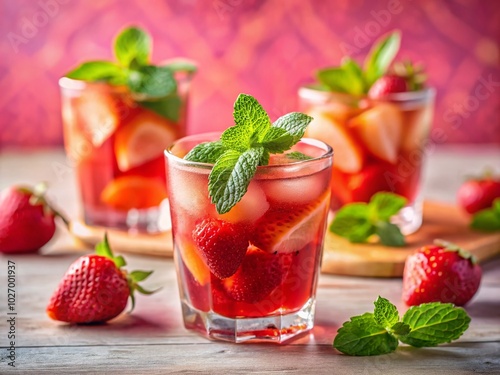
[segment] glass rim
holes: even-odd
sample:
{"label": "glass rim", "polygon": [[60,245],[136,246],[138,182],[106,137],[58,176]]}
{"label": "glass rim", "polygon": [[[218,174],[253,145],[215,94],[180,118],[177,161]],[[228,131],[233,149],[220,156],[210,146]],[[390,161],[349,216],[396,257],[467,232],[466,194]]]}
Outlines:
{"label": "glass rim", "polygon": [[379,99],[370,99],[366,94],[358,95],[347,93],[331,91],[322,90],[313,86],[313,82],[308,84],[304,84],[299,87],[298,92],[300,97],[309,98],[313,95],[318,97],[333,96],[340,96],[345,98],[362,99],[369,99],[375,102],[380,101],[390,101],[399,102],[421,100],[430,100],[434,98],[436,94],[436,89],[433,87],[426,87],[417,91],[411,91],[389,94]]}
{"label": "glass rim", "polygon": [[[303,137],[296,143],[304,142],[309,145],[316,147],[324,151],[321,155],[303,160],[297,160],[290,163],[282,164],[275,164],[258,166],[256,171],[263,171],[295,166],[299,166],[308,164],[330,158],[333,158],[334,152],[333,148],[328,144],[322,141],[313,138]],[[180,142],[185,140],[194,139],[200,137],[205,137],[207,140],[210,136],[214,137],[219,136],[213,140],[219,139],[222,132],[207,132],[203,133],[192,134],[176,140],[164,150],[165,157],[170,158],[185,166],[192,167],[196,167],[202,169],[207,169],[209,170],[213,168],[214,164],[186,160],[178,156],[171,152],[174,147]],[[209,142],[208,140],[199,142]]]}

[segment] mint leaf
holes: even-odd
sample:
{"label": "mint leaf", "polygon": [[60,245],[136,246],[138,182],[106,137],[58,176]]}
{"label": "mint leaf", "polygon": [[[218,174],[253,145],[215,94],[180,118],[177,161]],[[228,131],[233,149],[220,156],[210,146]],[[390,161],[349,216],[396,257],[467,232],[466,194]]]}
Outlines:
{"label": "mint leaf", "polygon": [[384,354],[392,352],[398,347],[398,340],[393,336],[383,327],[378,324],[374,318],[374,314],[370,313],[362,314],[364,315],[352,317],[350,321],[344,323],[338,331],[333,343],[334,348],[345,354],[360,356],[366,356]]}
{"label": "mint leaf", "polygon": [[368,87],[369,87],[379,78],[386,73],[389,67],[399,50],[401,37],[400,32],[396,31],[383,38],[375,43],[366,58],[364,63],[365,77]]}
{"label": "mint leaf", "polygon": [[342,61],[341,67],[348,75],[350,79],[350,87],[349,92],[354,95],[360,95],[364,93],[366,89],[366,86],[364,81],[363,72],[361,68],[357,62],[353,59],[349,57],[345,57]]}
{"label": "mint leaf", "polygon": [[152,42],[150,36],[139,28],[133,27],[129,27],[122,31],[117,37],[114,44],[114,50],[115,56],[119,63],[126,67],[135,67],[149,64],[149,58],[152,47]]}
{"label": "mint leaf", "polygon": [[323,84],[328,87],[331,91],[347,93],[356,94],[357,88],[361,84],[352,84],[357,80],[357,76],[353,74],[351,70],[348,70],[343,67],[333,67],[319,70],[316,74],[316,78]]}
{"label": "mint leaf", "polygon": [[282,116],[276,120],[273,124],[273,128],[278,128],[283,129],[293,137],[293,144],[297,143],[304,135],[305,131],[307,127],[313,119],[313,118],[309,116],[302,113],[294,112]]}
{"label": "mint leaf", "polygon": [[221,136],[221,140],[225,147],[236,150],[242,152],[251,148],[252,144],[253,131],[250,124],[244,124],[240,125],[233,126],[227,129],[223,132]]}
{"label": "mint leaf", "polygon": [[103,81],[107,82],[111,80],[115,80],[116,84],[125,83],[126,79],[125,71],[119,66],[112,62],[104,61],[90,61],[81,64],[78,67],[66,74],[66,77],[73,79],[88,81]]}
{"label": "mint leaf", "polygon": [[337,235],[348,238],[352,242],[365,242],[374,232],[374,228],[368,219],[368,206],[364,203],[354,203],[346,205],[336,212],[334,219],[330,225],[329,230]]}
{"label": "mint leaf", "polygon": [[432,303],[427,303],[411,307],[404,315],[402,321],[410,326],[411,330],[407,335],[400,337],[400,340],[405,343],[416,347],[433,346],[444,343],[447,343],[459,338],[465,331],[468,327],[471,320],[463,308],[456,307],[452,304],[448,303],[445,304],[437,302]]}
{"label": "mint leaf", "polygon": [[301,161],[305,160],[309,160],[313,159],[312,157],[297,151],[293,151],[285,154],[287,158],[294,160]]}
{"label": "mint leaf", "polygon": [[157,98],[166,96],[176,91],[177,87],[177,83],[171,71],[166,67],[159,67],[151,65],[139,66],[136,70],[131,70],[128,76],[128,81],[127,83],[130,89],[133,93],[142,94],[149,98]]}
{"label": "mint leaf", "polygon": [[496,231],[500,230],[500,197],[494,200],[492,207],[478,211],[473,216],[470,225],[472,229],[483,231]]}
{"label": "mint leaf", "polygon": [[407,199],[402,196],[393,193],[385,192],[378,192],[371,197],[369,204],[370,214],[371,220],[376,221],[387,221],[393,216],[399,212],[407,203]]}
{"label": "mint leaf", "polygon": [[266,134],[264,138],[261,143],[269,153],[281,153],[291,148],[296,142],[293,136],[284,129],[272,126]]}
{"label": "mint leaf", "polygon": [[242,153],[234,150],[227,150],[218,158],[209,176],[209,194],[213,202],[216,206],[217,212],[221,214],[227,213],[237,203],[238,203],[246,192],[249,184],[255,173],[264,149],[261,147],[256,148],[252,148]]}
{"label": "mint leaf", "polygon": [[227,150],[220,140],[215,142],[207,142],[196,145],[184,158],[186,160],[199,162],[206,163],[215,163],[220,156]]}
{"label": "mint leaf", "polygon": [[375,233],[380,239],[381,243],[387,246],[398,247],[405,246],[406,244],[405,237],[401,232],[398,226],[388,222],[380,221],[375,224],[375,228],[376,226]]}
{"label": "mint leaf", "polygon": [[176,94],[174,93],[163,97],[137,101],[138,105],[146,108],[156,113],[165,118],[174,122],[178,122],[179,120],[180,111],[182,104],[181,98]]}
{"label": "mint leaf", "polygon": [[233,114],[236,126],[240,126],[251,134],[251,142],[261,142],[264,137],[271,126],[271,122],[268,115],[258,101],[250,95],[240,94],[235,102]]}
{"label": "mint leaf", "polygon": [[387,329],[395,325],[399,320],[399,316],[398,312],[397,307],[384,298],[379,296],[375,303],[374,318],[377,324]]}
{"label": "mint leaf", "polygon": [[411,327],[407,324],[403,322],[396,322],[391,328],[390,330],[392,334],[399,338],[400,336],[404,336],[411,332]]}

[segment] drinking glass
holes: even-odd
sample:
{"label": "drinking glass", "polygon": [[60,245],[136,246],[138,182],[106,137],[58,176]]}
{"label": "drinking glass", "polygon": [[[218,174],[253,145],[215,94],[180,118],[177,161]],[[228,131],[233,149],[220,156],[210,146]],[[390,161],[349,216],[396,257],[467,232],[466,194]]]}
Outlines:
{"label": "drinking glass", "polygon": [[[185,327],[208,337],[235,342],[258,341],[283,342],[311,329],[314,323],[315,295],[330,200],[332,149],[321,141],[309,139],[300,140],[292,149],[309,156],[307,160],[292,159],[283,154],[271,156],[269,165],[259,166],[242,199],[227,213],[219,215],[208,194],[208,178],[213,165],[184,160],[184,156],[198,143],[219,139],[220,134],[209,133],[189,136],[179,140],[166,150],[167,179],[174,244],[174,255]],[[243,244],[243,258],[231,259],[231,247],[235,241]],[[213,263],[223,264],[232,274],[214,274],[208,265]],[[210,245],[204,242],[217,243],[218,252],[212,252]]]}
{"label": "drinking glass", "polygon": [[390,94],[381,100],[373,100],[363,96],[355,96],[342,93],[323,91],[313,86],[304,86],[299,89],[300,110],[314,118],[306,132],[306,136],[324,141],[335,150],[335,164],[332,170],[332,192],[331,207],[333,212],[346,204],[354,202],[368,202],[375,193],[382,191],[392,192],[405,197],[408,203],[393,220],[405,234],[413,233],[421,226],[422,218],[421,176],[425,155],[425,148],[433,118],[435,91],[431,88],[419,91]]}

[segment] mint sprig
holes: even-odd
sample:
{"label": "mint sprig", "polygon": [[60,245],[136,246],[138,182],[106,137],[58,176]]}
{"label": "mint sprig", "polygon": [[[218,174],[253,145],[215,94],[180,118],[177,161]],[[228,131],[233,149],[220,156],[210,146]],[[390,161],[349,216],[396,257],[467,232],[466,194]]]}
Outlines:
{"label": "mint sprig", "polygon": [[[344,57],[340,66],[321,69],[316,72],[316,78],[327,90],[355,95],[359,95],[366,94],[373,83],[379,78],[387,73],[400,48],[401,33],[396,30],[380,38],[376,41],[366,57],[362,68],[356,61],[350,57]],[[421,88],[421,85],[417,87]]]}
{"label": "mint sprig", "polygon": [[[256,99],[249,95],[240,94],[234,104],[233,114],[235,125],[225,130],[218,141],[202,143],[194,147],[184,158],[190,161],[214,164],[209,177],[209,195],[219,214],[223,214],[227,212],[238,203],[246,192],[249,184],[256,172],[259,165],[268,165],[270,154],[278,154],[288,150],[301,139],[312,118],[304,114],[295,112],[287,114],[279,118],[272,124],[268,115]],[[297,153],[292,153],[292,158],[297,158]]]}
{"label": "mint sprig", "polygon": [[137,103],[143,107],[147,108],[170,120],[177,122],[179,118],[179,110],[181,106],[181,100],[177,93],[177,82],[174,76],[174,72],[183,71],[192,75],[196,70],[196,66],[185,60],[174,60],[170,63],[160,66],[152,65],[149,60],[152,53],[152,40],[149,34],[137,27],[127,27],[115,39],[113,49],[116,61],[86,61],[65,75],[69,78],[93,82],[97,81],[104,82],[114,85],[126,85],[129,89]]}
{"label": "mint sprig", "polygon": [[404,315],[402,319],[400,319],[397,307],[386,299],[379,296],[375,303],[374,312],[353,317],[339,329],[333,343],[334,348],[347,355],[366,356],[386,354],[395,351],[399,344],[399,341],[415,347],[432,347],[458,339],[468,327],[471,319],[463,309],[448,303],[444,304],[439,302],[427,303],[411,307]]}
{"label": "mint sprig", "polygon": [[484,209],[477,212],[473,215],[472,220],[470,224],[471,228],[477,230],[490,232],[491,231],[496,231],[500,230],[500,198],[496,198],[493,202],[492,207]]}
{"label": "mint sprig", "polygon": [[405,239],[398,226],[390,222],[390,218],[401,210],[406,204],[407,200],[403,197],[393,193],[385,192],[380,192],[373,195],[369,203],[352,203],[344,206],[336,212],[334,219],[328,229],[333,233],[346,238],[353,243],[359,243],[366,242],[373,235],[377,235],[381,243],[388,246],[404,246],[406,243]]}

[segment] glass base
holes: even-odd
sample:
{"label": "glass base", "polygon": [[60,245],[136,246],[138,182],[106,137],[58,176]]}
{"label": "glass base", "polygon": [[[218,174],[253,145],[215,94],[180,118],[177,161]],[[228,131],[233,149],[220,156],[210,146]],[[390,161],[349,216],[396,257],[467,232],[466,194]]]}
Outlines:
{"label": "glass base", "polygon": [[146,209],[133,209],[126,211],[120,211],[107,208],[99,209],[84,207],[84,221],[86,225],[110,228],[136,233],[159,233],[167,231],[171,228],[168,200],[164,200],[159,207],[154,207]]}
{"label": "glass base", "polygon": [[311,299],[298,311],[293,313],[257,318],[228,318],[211,311],[204,312],[194,308],[184,301],[182,303],[182,307],[185,327],[195,331],[208,338],[227,341],[236,343],[251,342],[267,342],[282,343],[297,336],[307,332],[313,328],[314,323],[315,301]]}
{"label": "glass base", "polygon": [[418,199],[412,204],[405,207],[396,215],[392,218],[391,222],[395,224],[399,227],[401,231],[404,235],[408,235],[414,233],[421,227],[423,219],[423,203],[421,199]]}

